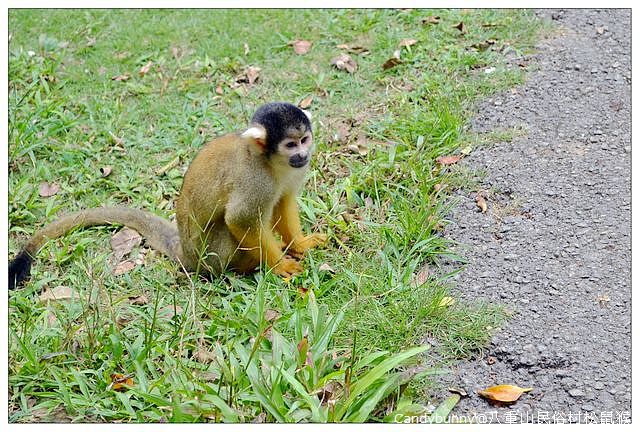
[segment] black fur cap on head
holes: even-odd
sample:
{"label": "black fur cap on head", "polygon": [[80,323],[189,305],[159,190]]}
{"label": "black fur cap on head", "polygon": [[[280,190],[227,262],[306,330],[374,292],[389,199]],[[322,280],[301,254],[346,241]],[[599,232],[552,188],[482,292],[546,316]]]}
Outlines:
{"label": "black fur cap on head", "polygon": [[251,121],[253,123],[260,124],[266,131],[266,155],[269,156],[273,154],[277,151],[277,144],[284,138],[287,127],[302,125],[305,126],[308,131],[312,131],[311,122],[305,113],[299,108],[293,104],[281,102],[270,102],[258,108]]}

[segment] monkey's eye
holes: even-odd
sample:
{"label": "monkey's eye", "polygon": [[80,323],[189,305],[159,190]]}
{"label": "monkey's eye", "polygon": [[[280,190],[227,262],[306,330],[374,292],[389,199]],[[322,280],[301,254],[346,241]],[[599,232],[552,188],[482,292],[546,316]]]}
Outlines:
{"label": "monkey's eye", "polygon": [[304,136],[301,141],[303,145],[304,144],[308,144],[307,143],[309,139],[309,137],[308,136]]}
{"label": "monkey's eye", "polygon": [[285,146],[288,148],[295,148],[297,144],[297,143],[293,141],[290,141],[285,144]]}

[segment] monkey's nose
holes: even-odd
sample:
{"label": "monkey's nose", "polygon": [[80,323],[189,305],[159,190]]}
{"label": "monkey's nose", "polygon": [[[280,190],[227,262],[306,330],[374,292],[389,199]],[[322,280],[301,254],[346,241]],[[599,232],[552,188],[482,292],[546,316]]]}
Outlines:
{"label": "monkey's nose", "polygon": [[297,154],[290,157],[289,161],[289,165],[292,167],[296,168],[300,168],[304,166],[308,163],[309,159],[307,156],[303,156],[299,154]]}

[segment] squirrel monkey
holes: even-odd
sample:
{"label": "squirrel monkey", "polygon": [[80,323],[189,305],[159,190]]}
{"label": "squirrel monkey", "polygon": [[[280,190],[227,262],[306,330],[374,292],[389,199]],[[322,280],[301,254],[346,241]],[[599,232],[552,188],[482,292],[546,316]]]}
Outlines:
{"label": "squirrel monkey", "polygon": [[[177,261],[189,271],[216,275],[228,269],[241,273],[251,272],[261,264],[266,264],[276,274],[286,277],[302,272],[303,267],[297,260],[285,255],[301,258],[305,251],[326,242],[328,236],[318,233],[305,235],[301,227],[296,197],[302,187],[313,149],[312,127],[307,113],[290,103],[273,102],[261,106],[253,116],[250,126],[245,131],[216,138],[199,151],[186,172],[176,206],[176,225],[146,211],[119,207],[104,207],[84,210],[64,216],[35,233],[9,265],[9,288],[13,289],[29,276],[31,263],[45,242],[63,235],[74,228],[97,225],[120,224],[138,231],[152,248]],[[282,241],[277,240],[274,231],[281,235]]]}

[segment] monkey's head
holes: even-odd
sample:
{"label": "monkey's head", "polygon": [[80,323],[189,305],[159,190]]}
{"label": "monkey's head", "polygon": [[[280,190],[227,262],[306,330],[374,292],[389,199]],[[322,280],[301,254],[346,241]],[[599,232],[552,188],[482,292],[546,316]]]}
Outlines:
{"label": "monkey's head", "polygon": [[261,106],[254,115],[251,122],[251,127],[241,134],[244,138],[249,137],[255,139],[256,143],[261,146],[266,157],[276,163],[283,162],[294,168],[303,168],[309,163],[313,149],[313,139],[312,128],[309,114],[292,104],[280,102],[272,102]]}

